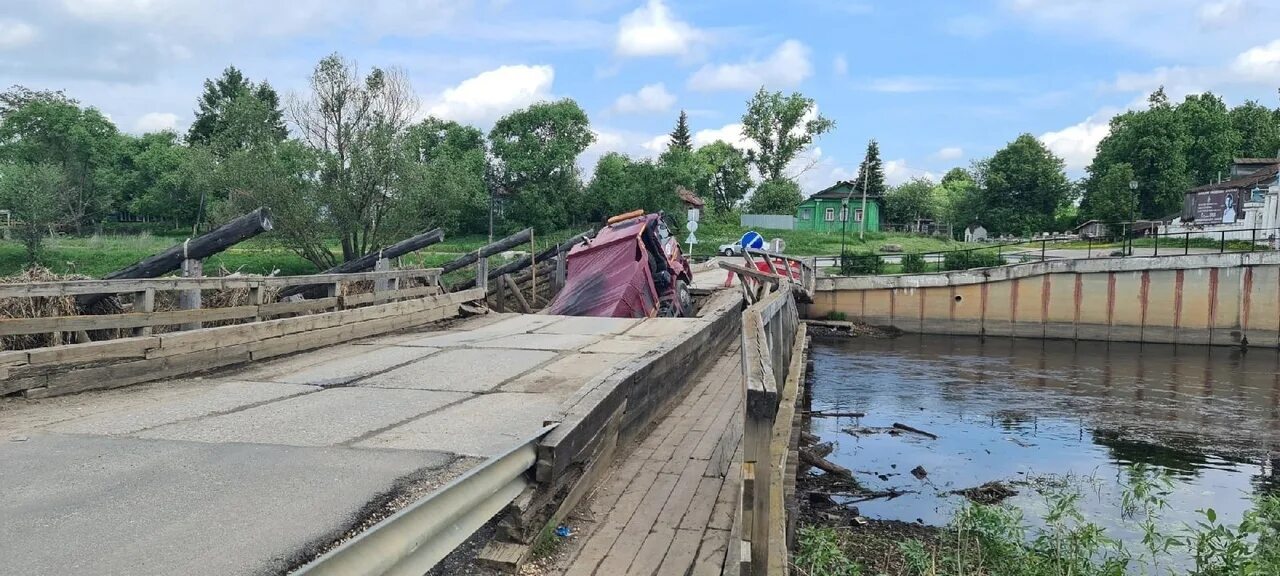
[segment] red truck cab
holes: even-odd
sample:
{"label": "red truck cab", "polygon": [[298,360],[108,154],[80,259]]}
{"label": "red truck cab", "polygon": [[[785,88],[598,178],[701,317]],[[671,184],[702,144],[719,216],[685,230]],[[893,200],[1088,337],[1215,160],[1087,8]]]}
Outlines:
{"label": "red truck cab", "polygon": [[566,284],[545,312],[560,315],[640,318],[658,316],[676,317],[692,315],[692,302],[689,289],[692,278],[689,264],[672,229],[672,224],[663,213],[648,214],[638,210],[611,218],[595,236],[573,247],[567,255]]}

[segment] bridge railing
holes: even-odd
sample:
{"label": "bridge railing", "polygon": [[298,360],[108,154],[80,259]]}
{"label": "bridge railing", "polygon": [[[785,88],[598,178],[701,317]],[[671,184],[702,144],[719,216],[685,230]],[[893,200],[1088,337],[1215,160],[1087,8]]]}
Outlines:
{"label": "bridge railing", "polygon": [[810,301],[816,285],[816,274],[812,259],[803,259],[761,250],[749,249],[743,253],[746,266],[738,265],[725,261],[719,261],[719,266],[729,271],[731,276],[736,274],[740,281],[746,302],[750,305],[760,300],[772,289],[784,284],[794,287],[793,296],[803,301]]}
{"label": "bridge railing", "polygon": [[[124,296],[131,301],[115,313],[0,318],[0,336],[11,336],[52,333],[55,346],[68,334],[75,343],[86,343],[92,340],[87,333],[93,331],[134,329],[134,336],[149,336],[153,327],[177,325],[187,329],[199,328],[205,322],[238,321],[259,321],[287,315],[323,311],[334,311],[358,306],[440,294],[440,269],[406,269],[353,273],[268,277],[242,276],[207,277],[171,277],[147,279],[83,280],[0,284],[0,299],[20,299],[103,296]],[[264,295],[268,290],[311,285],[322,285],[327,293],[321,298],[279,302],[264,302]],[[232,306],[203,308],[199,292],[206,290],[245,290],[248,297]],[[177,292],[177,310],[155,311],[157,294]],[[373,290],[348,293],[348,287],[358,282],[371,282]]]}
{"label": "bridge railing", "polygon": [[795,297],[795,287],[789,283],[779,283],[778,288],[764,296],[745,310],[742,317],[741,349],[746,402],[744,420],[740,536],[751,552],[742,559],[742,575],[778,575],[787,573],[789,561],[787,543],[788,510],[785,501],[784,486],[791,446],[806,343],[805,328],[800,322]]}

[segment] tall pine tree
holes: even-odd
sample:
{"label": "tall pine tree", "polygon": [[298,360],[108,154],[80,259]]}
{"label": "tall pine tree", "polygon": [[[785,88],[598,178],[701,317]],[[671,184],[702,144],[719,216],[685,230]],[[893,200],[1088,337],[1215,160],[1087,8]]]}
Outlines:
{"label": "tall pine tree", "polygon": [[883,197],[887,190],[882,161],[877,140],[871,139],[868,144],[866,155],[858,170],[857,178],[853,181],[857,193],[861,194],[865,182],[866,196],[871,197]]}
{"label": "tall pine tree", "polygon": [[278,94],[266,81],[256,84],[249,80],[235,66],[228,66],[219,78],[206,80],[194,119],[187,136],[188,143],[211,145],[223,152],[244,148],[263,141],[283,141],[288,135]]}
{"label": "tall pine tree", "polygon": [[681,110],[676,127],[670,135],[668,151],[681,150],[687,152],[693,151],[692,142],[692,138],[689,127],[687,113],[683,110]]}

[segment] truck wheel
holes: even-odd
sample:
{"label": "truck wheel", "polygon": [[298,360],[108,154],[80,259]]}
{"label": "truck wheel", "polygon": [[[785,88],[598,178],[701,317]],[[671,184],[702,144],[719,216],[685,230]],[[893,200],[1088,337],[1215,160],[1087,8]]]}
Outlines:
{"label": "truck wheel", "polygon": [[679,303],[681,307],[681,316],[687,317],[692,315],[693,309],[693,305],[690,291],[687,284],[684,280],[679,280],[676,287]]}

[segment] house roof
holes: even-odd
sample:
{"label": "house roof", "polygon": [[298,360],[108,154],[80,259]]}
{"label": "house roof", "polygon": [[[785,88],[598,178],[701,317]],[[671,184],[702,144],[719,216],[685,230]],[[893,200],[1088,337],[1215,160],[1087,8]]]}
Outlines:
{"label": "house roof", "polygon": [[1257,165],[1280,164],[1280,158],[1236,158],[1233,160],[1234,164]]}
{"label": "house roof", "polygon": [[[1244,177],[1198,187],[1188,191],[1192,193],[1222,190],[1241,189],[1251,189],[1259,185],[1268,181],[1275,180],[1280,173],[1280,163],[1279,163]],[[1271,159],[1274,163],[1277,160]]]}
{"label": "house roof", "polygon": [[695,208],[703,208],[706,202],[690,190],[682,186],[678,186],[676,191],[683,202]]}
{"label": "house roof", "polygon": [[1073,230],[1077,231],[1082,229],[1088,226],[1099,223],[1099,220],[1093,219],[1085,222],[1075,227]]}
{"label": "house roof", "polygon": [[[838,181],[837,183],[808,197],[809,200],[816,199],[835,199],[839,200],[851,196],[861,198],[860,190],[855,182],[849,181]],[[881,197],[877,194],[868,194],[869,199]]]}

